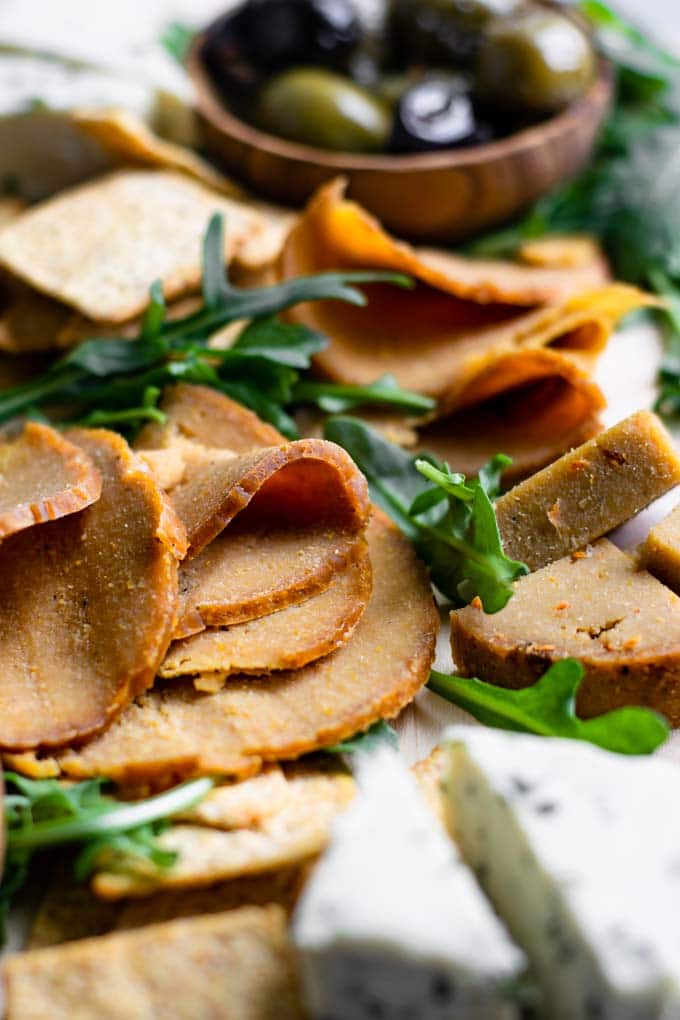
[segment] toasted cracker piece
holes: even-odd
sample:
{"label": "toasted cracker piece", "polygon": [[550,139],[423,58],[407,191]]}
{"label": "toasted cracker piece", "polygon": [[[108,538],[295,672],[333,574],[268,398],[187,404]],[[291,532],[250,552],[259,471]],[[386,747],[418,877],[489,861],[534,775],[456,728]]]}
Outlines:
{"label": "toasted cracker piece", "polygon": [[201,278],[201,243],[212,214],[222,212],[228,225],[225,234],[225,257],[228,262],[245,242],[265,232],[261,216],[247,205],[214,192],[184,176],[170,171],[123,170],[66,191],[35,207],[0,231],[0,261],[5,269],[38,290],[80,311],[84,316],[98,322],[122,323],[141,314],[148,305],[150,285],[161,278],[167,301],[198,290]]}
{"label": "toasted cracker piece", "polygon": [[30,286],[4,273],[0,278],[0,352],[12,354],[26,354],[60,348],[60,336],[68,328],[73,316],[72,310],[59,302],[35,292]]}
{"label": "toasted cracker piece", "polygon": [[58,519],[81,510],[95,502],[101,496],[102,482],[101,475],[88,455],[53,429],[43,424],[28,422],[18,438],[0,444],[0,541],[17,532],[29,527]]}
{"label": "toasted cracker piece", "polygon": [[181,383],[165,388],[160,406],[167,419],[164,424],[148,423],[138,434],[134,446],[137,451],[165,449],[174,445],[180,440],[189,440],[205,447],[223,448],[236,453],[244,453],[256,448],[275,446],[286,441],[278,431],[242,405],[211,388],[197,385]]}
{"label": "toasted cracker piece", "polygon": [[161,847],[178,853],[177,862],[165,871],[116,873],[103,870],[95,874],[91,884],[95,894],[104,899],[147,896],[156,890],[199,887],[242,876],[276,871],[300,865],[322,852],[328,844],[331,824],[338,813],[345,809],[355,794],[354,780],[338,766],[321,768],[313,764],[289,767],[285,780],[285,793],[282,801],[278,789],[273,792],[274,809],[271,811],[269,788],[259,787],[257,792],[264,803],[263,815],[256,826],[234,828],[233,798],[241,784],[216,788],[193,815],[196,824],[175,824],[158,837]]}
{"label": "toasted cracker piece", "polygon": [[297,669],[334,651],[349,639],[366,607],[371,594],[372,576],[367,550],[336,577],[325,591],[307,600],[254,620],[227,628],[210,629],[172,644],[159,671],[159,676],[165,679],[183,676],[194,676],[196,689],[213,691],[220,688],[229,676],[238,673],[256,675],[287,669]]}
{"label": "toasted cracker piece", "polygon": [[254,450],[234,456],[229,451],[209,451],[194,444],[184,454],[185,465],[179,481],[168,490],[174,507],[186,528],[189,541],[189,558],[194,557],[213,541],[238,515],[240,528],[267,525],[274,521],[280,527],[296,528],[322,524],[357,535],[364,529],[368,513],[368,491],[366,482],[347,453],[337,445],[323,440],[300,440],[295,442]]}
{"label": "toasted cracker piece", "polygon": [[[323,376],[347,383],[366,383],[390,371],[402,384],[436,398],[445,412],[465,407],[532,379],[531,366],[523,368],[523,353],[551,345],[595,353],[603,347],[620,316],[651,301],[637,289],[618,285],[605,286],[606,274],[599,259],[574,269],[544,269],[508,262],[484,262],[442,252],[417,251],[392,239],[357,205],[342,198],[344,183],[336,181],[320,190],[289,237],[277,266],[280,278],[331,268],[382,268],[409,273],[420,282],[415,290],[400,290],[388,285],[372,285],[365,310],[325,303],[297,307],[288,314],[294,319],[320,329],[332,338],[329,347],[314,358],[318,370]],[[504,355],[502,372],[494,363]]]}
{"label": "toasted cracker piece", "polygon": [[287,942],[285,913],[277,906],[246,908],[206,917],[178,920],[143,928],[14,955],[4,964],[7,987],[7,1020],[35,1020],[49,1016],[53,1020],[138,1020],[142,1017],[161,1017],[170,1011],[174,1020],[194,1020],[198,1017],[228,1017],[232,1020],[302,1020],[292,952]]}
{"label": "toasted cracker piece", "polygon": [[556,235],[537,239],[523,244],[517,253],[519,259],[529,265],[544,268],[575,269],[590,266],[595,262],[603,259],[602,249],[594,238],[586,235]]}
{"label": "toasted cracker piece", "polygon": [[145,782],[166,783],[182,775],[217,772],[238,777],[256,773],[264,760],[293,758],[343,739],[381,719],[393,717],[414,697],[429,675],[439,623],[427,575],[408,540],[377,510],[367,532],[373,572],[373,595],[351,639],[333,654],[300,670],[255,680],[233,680],[215,695],[199,695],[189,683],[168,684],[143,696],[122,715],[107,732],[79,750],[67,751],[59,760],[65,774],[80,777],[106,775],[129,784]]}
{"label": "toasted cracker piece", "polygon": [[663,713],[674,726],[680,724],[680,598],[646,572],[638,570],[633,559],[602,538],[581,558],[567,557],[517,581],[514,597],[502,611],[490,616],[473,606],[451,613],[453,658],[460,673],[512,688],[525,687],[535,682],[553,662],[570,656],[579,660],[586,671],[577,699],[578,714],[590,717],[626,705],[644,705]]}
{"label": "toasted cracker piece", "polygon": [[177,558],[185,549],[183,530],[163,494],[120,436],[104,430],[71,430],[66,438],[79,446],[92,461],[104,480],[100,499],[87,509],[7,538],[0,545],[0,648],[3,654],[0,672],[0,746],[9,750],[55,747],[89,736],[105,727],[134,697],[150,685],[167,649],[177,608]]}
{"label": "toasted cracker piece", "polygon": [[526,562],[531,569],[536,569],[586,545],[620,525],[680,482],[680,460],[670,436],[657,417],[648,411],[640,411],[630,416],[588,442],[566,454],[556,462],[512,489],[496,502],[496,513],[505,551],[512,557]]}

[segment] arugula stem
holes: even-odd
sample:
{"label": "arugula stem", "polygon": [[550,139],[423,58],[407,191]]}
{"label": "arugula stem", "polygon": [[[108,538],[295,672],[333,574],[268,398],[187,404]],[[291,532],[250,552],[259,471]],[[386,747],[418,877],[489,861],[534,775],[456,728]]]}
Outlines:
{"label": "arugula stem", "polygon": [[377,405],[386,405],[401,410],[423,413],[430,411],[435,407],[435,401],[428,397],[411,391],[399,389],[389,390],[373,385],[353,385],[318,382],[303,380],[294,385],[291,398],[294,403],[314,402],[322,397],[336,397],[342,400]]}
{"label": "arugula stem", "polygon": [[82,812],[77,819],[65,821],[60,820],[40,822],[7,833],[7,852],[19,850],[36,850],[48,847],[76,843],[107,834],[123,833],[136,827],[158,821],[188,809],[203,798],[215,784],[215,779],[207,777],[190,781],[163,793],[140,802]]}

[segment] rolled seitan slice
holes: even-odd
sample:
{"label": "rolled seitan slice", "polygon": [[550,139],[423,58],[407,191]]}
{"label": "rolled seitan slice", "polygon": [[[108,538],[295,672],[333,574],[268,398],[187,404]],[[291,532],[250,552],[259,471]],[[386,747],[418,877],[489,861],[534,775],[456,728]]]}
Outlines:
{"label": "rolled seitan slice", "polygon": [[191,682],[158,685],[128,708],[101,737],[61,755],[58,761],[64,774],[75,777],[105,775],[124,783],[154,783],[166,786],[182,775],[219,773],[239,777],[255,774],[266,760],[292,759],[345,739],[382,718],[393,718],[415,695],[428,678],[440,623],[427,574],[411,544],[383,514],[375,509],[367,534],[373,571],[373,595],[351,638],[332,654],[301,669],[256,679],[233,678],[216,694],[199,694]]}
{"label": "rolled seitan slice", "polygon": [[173,1020],[195,1020],[199,1017],[227,1017],[231,1020],[303,1020],[292,952],[287,939],[285,913],[279,906],[249,907],[204,917],[188,918],[17,954],[5,961],[7,1020],[36,1020],[39,1016],[57,1020],[131,1020],[172,1015]]}
{"label": "rolled seitan slice", "polygon": [[372,571],[365,541],[361,540],[365,551],[337,575],[325,591],[299,603],[250,621],[229,627],[211,628],[183,640],[173,642],[159,671],[159,676],[165,679],[182,676],[194,676],[196,689],[212,691],[222,686],[228,676],[238,673],[256,675],[287,669],[299,668],[328,654],[347,641],[356,627],[370,597],[372,585]]}
{"label": "rolled seitan slice", "polygon": [[[155,873],[149,868],[134,870],[134,861],[126,872],[101,870],[95,873],[91,886],[97,896],[106,900],[145,897],[158,891],[197,888],[228,880],[301,866],[319,855],[328,846],[333,820],[350,804],[355,792],[355,780],[338,764],[327,767],[313,763],[293,765],[278,773],[283,785],[283,796],[279,787],[258,786],[259,776],[235,785],[214,788],[203,803],[202,808],[187,819],[171,826],[158,837],[161,847],[178,855],[174,864]],[[260,816],[243,824],[234,815],[233,804],[240,787],[251,784],[258,790]]]}
{"label": "rolled seitan slice", "polygon": [[95,502],[101,494],[102,478],[92,459],[80,448],[46,425],[29,422],[17,438],[0,443],[0,541],[6,537],[33,525],[55,520],[81,510]]}
{"label": "rolled seitan slice", "polygon": [[186,536],[166,497],[121,437],[105,430],[70,430],[66,437],[92,461],[103,481],[100,499],[82,511],[11,536],[0,544],[0,748],[11,750],[54,748],[86,738],[106,726],[133,698],[151,685],[168,648],[178,605],[178,560],[186,550]]}
{"label": "rolled seitan slice", "polygon": [[639,552],[640,564],[677,594],[680,595],[680,504],[664,519],[652,529],[640,548]]}
{"label": "rolled seitan slice", "polygon": [[639,411],[574,450],[510,490],[496,502],[496,513],[505,551],[510,556],[526,563],[533,570],[559,559],[567,553],[581,549],[626,521],[680,482],[680,461],[670,436],[658,418],[649,411]]}
{"label": "rolled seitan slice", "polygon": [[576,552],[517,581],[514,596],[501,612],[488,616],[476,604],[451,613],[451,640],[454,661],[459,673],[511,688],[522,688],[534,683],[554,662],[569,657],[580,660],[586,673],[576,701],[579,714],[587,718],[627,705],[644,705],[661,712],[675,726],[680,725],[680,598],[636,564],[635,560],[604,538],[585,551]]}

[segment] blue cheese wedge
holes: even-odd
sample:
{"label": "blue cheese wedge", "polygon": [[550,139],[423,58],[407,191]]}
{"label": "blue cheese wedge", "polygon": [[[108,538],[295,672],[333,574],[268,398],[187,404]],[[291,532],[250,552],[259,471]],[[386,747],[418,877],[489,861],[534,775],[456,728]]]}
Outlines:
{"label": "blue cheese wedge", "polygon": [[405,1020],[447,1020],[459,1016],[471,1020],[513,1020],[518,1016],[510,988],[524,967],[524,956],[515,948],[443,829],[428,809],[413,779],[396,753],[384,749],[363,759],[358,770],[360,794],[349,809],[336,820],[333,840],[306,887],[294,917],[293,934],[299,954],[305,992],[311,1016],[325,1020]]}
{"label": "blue cheese wedge", "polygon": [[450,826],[465,857],[519,944],[525,949],[542,992],[545,1015],[554,1020],[667,1020],[680,1017],[680,815],[677,811],[680,771],[669,762],[621,757],[583,743],[512,734],[481,728],[455,727],[447,732],[444,789]]}

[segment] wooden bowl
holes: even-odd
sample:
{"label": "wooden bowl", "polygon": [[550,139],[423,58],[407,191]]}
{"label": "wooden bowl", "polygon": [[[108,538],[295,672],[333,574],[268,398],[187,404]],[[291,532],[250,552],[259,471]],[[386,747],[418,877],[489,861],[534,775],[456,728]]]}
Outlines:
{"label": "wooden bowl", "polygon": [[325,182],[340,175],[349,179],[349,195],[378,217],[385,227],[399,236],[418,241],[456,242],[509,220],[561,182],[575,175],[587,163],[612,97],[613,77],[611,67],[602,61],[598,78],[585,96],[559,115],[492,143],[434,153],[410,155],[375,155],[338,153],[290,142],[261,131],[229,112],[203,61],[203,47],[211,27],[194,42],[187,65],[197,91],[197,105],[202,136],[207,150],[235,177],[260,195],[287,205],[300,206]]}

